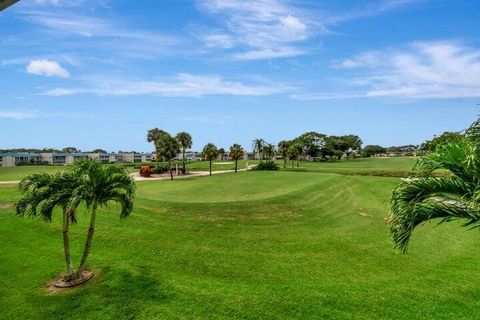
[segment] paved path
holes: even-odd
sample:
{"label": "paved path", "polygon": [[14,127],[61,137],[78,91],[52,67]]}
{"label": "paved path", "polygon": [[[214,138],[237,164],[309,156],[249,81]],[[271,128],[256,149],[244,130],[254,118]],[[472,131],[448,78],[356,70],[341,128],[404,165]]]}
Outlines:
{"label": "paved path", "polygon": [[[134,178],[135,181],[143,181],[162,180],[166,180],[170,179],[170,176],[158,177],[141,177],[138,172],[137,172],[129,174]],[[190,178],[192,177],[207,176],[209,175],[209,171],[192,171],[189,175],[179,176],[174,175],[174,179]],[[13,180],[11,181],[0,181],[0,185],[9,184],[16,184],[20,183],[20,180]],[[233,173],[235,171],[233,170],[225,170],[221,171],[212,171],[212,175],[217,174],[229,173]],[[256,166],[251,164],[248,168],[249,170]],[[238,169],[237,171],[241,172],[242,171],[247,171],[247,169]]]}
{"label": "paved path", "polygon": [[[163,180],[167,180],[171,179],[169,175],[161,177],[144,177],[140,176],[138,172],[137,172],[129,174],[134,178],[135,181],[142,181]],[[209,171],[191,171],[190,174],[186,175],[182,175],[178,176],[174,175],[174,179],[190,178],[193,177],[207,176],[209,175]],[[222,171],[212,171],[212,175],[219,174],[230,173],[234,173],[234,170],[224,170]],[[256,165],[249,165],[248,170],[252,169]],[[243,171],[247,171],[247,169],[239,169],[236,171],[240,172]]]}

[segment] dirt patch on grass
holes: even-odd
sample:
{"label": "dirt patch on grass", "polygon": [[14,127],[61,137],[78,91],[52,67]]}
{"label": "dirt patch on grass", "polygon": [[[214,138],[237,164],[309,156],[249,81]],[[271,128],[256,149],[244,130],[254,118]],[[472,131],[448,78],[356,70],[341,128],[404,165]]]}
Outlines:
{"label": "dirt patch on grass", "polygon": [[51,280],[45,285],[44,290],[48,293],[53,294],[62,293],[66,293],[76,287],[81,286],[85,284],[91,280],[94,276],[94,272],[86,268],[79,279],[72,281],[65,281],[64,279],[65,273],[60,274],[59,276]]}
{"label": "dirt patch on grass", "polygon": [[0,203],[0,209],[8,209],[13,207],[13,203]]}

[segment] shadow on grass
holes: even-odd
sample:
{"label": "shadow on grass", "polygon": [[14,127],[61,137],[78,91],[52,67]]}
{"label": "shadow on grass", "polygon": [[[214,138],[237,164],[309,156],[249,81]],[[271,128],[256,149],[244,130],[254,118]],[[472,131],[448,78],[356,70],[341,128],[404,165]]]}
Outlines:
{"label": "shadow on grass", "polygon": [[151,304],[159,305],[168,301],[174,297],[173,290],[150,274],[149,269],[140,267],[130,270],[107,267],[100,270],[92,281],[84,286],[75,288],[68,292],[47,296],[37,296],[29,301],[34,305],[40,306],[43,314],[40,318],[73,319],[114,319],[134,319],[140,317],[141,313]]}

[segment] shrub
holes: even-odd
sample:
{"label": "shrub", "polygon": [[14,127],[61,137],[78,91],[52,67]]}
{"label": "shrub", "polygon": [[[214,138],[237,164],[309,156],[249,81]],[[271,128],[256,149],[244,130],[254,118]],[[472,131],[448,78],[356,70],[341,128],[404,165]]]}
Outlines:
{"label": "shrub", "polygon": [[152,174],[160,174],[164,173],[169,172],[169,167],[166,165],[159,165],[158,167],[158,171],[155,167],[151,167],[151,170]]}
{"label": "shrub", "polygon": [[152,173],[152,171],[150,167],[148,166],[143,166],[141,167],[139,172],[142,177],[150,177],[150,176]]}
{"label": "shrub", "polygon": [[254,170],[279,170],[279,167],[275,161],[271,160],[266,160],[268,161],[260,161],[260,162],[257,166],[252,169]]}

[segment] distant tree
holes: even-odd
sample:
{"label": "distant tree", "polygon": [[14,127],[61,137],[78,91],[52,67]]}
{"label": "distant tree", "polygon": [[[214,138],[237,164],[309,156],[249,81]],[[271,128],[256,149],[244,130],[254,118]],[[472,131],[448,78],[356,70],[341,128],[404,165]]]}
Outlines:
{"label": "distant tree", "polygon": [[147,131],[147,142],[153,142],[154,144],[156,156],[156,170],[158,171],[159,152],[158,148],[158,144],[161,138],[166,132],[158,128],[154,128]]}
{"label": "distant tree", "polygon": [[202,153],[204,159],[209,161],[209,171],[210,177],[212,174],[212,161],[216,159],[218,156],[218,151],[217,147],[213,144],[212,143],[208,143],[208,144],[204,146]]}
{"label": "distant tree", "polygon": [[108,152],[102,149],[95,149],[91,152],[94,153],[98,153],[105,154]]}
{"label": "distant tree", "polygon": [[294,142],[288,147],[287,152],[289,158],[292,162],[292,169],[294,168],[294,164],[295,164],[294,160],[296,160],[297,164],[297,168],[299,165],[299,157],[301,156],[302,152],[302,146],[300,143],[296,142]]}
{"label": "distant tree", "polygon": [[168,167],[170,172],[171,180],[173,180],[173,173],[171,165],[171,161],[175,158],[180,150],[180,146],[177,140],[167,133],[164,133],[161,137],[157,144],[158,151],[158,155],[160,156],[168,162]]}
{"label": "distant tree", "polygon": [[78,153],[82,151],[74,147],[65,147],[67,148],[63,148],[62,151],[65,153]]}
{"label": "distant tree", "polygon": [[222,156],[223,155],[227,152],[226,151],[224,148],[219,148],[218,151],[218,157],[220,161]]}
{"label": "distant tree", "polygon": [[263,153],[262,153],[265,142],[263,139],[262,139],[257,138],[252,141],[252,148],[256,158],[261,160],[262,158],[263,160]]}
{"label": "distant tree", "polygon": [[366,145],[362,150],[362,156],[365,157],[369,157],[374,156],[378,154],[382,154],[386,153],[386,148],[382,147],[378,145]]}
{"label": "distant tree", "polygon": [[192,139],[191,135],[186,132],[181,132],[177,134],[176,138],[179,144],[180,148],[182,152],[182,164],[183,172],[187,171],[186,170],[185,157],[186,150],[191,148],[192,146]]}
{"label": "distant tree", "polygon": [[234,160],[235,162],[235,173],[237,173],[238,164],[238,160],[242,158],[244,155],[244,149],[238,144],[234,144],[230,147],[230,151],[229,154],[230,158]]}
{"label": "distant tree", "polygon": [[275,145],[268,143],[264,143],[262,150],[262,152],[263,156],[268,158],[269,159],[274,159],[275,157],[276,152],[275,149]]}
{"label": "distant tree", "polygon": [[433,140],[428,140],[419,147],[424,151],[427,152],[431,152],[435,151],[438,147],[448,143],[457,141],[461,140],[464,136],[460,133],[456,132],[445,132],[439,136],[434,136]]}
{"label": "distant tree", "polygon": [[284,164],[284,166],[282,167],[286,168],[287,162],[288,152],[288,148],[291,143],[291,142],[284,140],[283,140],[278,143],[278,153],[282,156]]}
{"label": "distant tree", "polygon": [[312,131],[311,132],[307,132],[301,135],[294,140],[302,145],[302,153],[304,157],[307,156],[314,158],[319,156],[321,150],[325,144],[325,139],[326,135]]}

